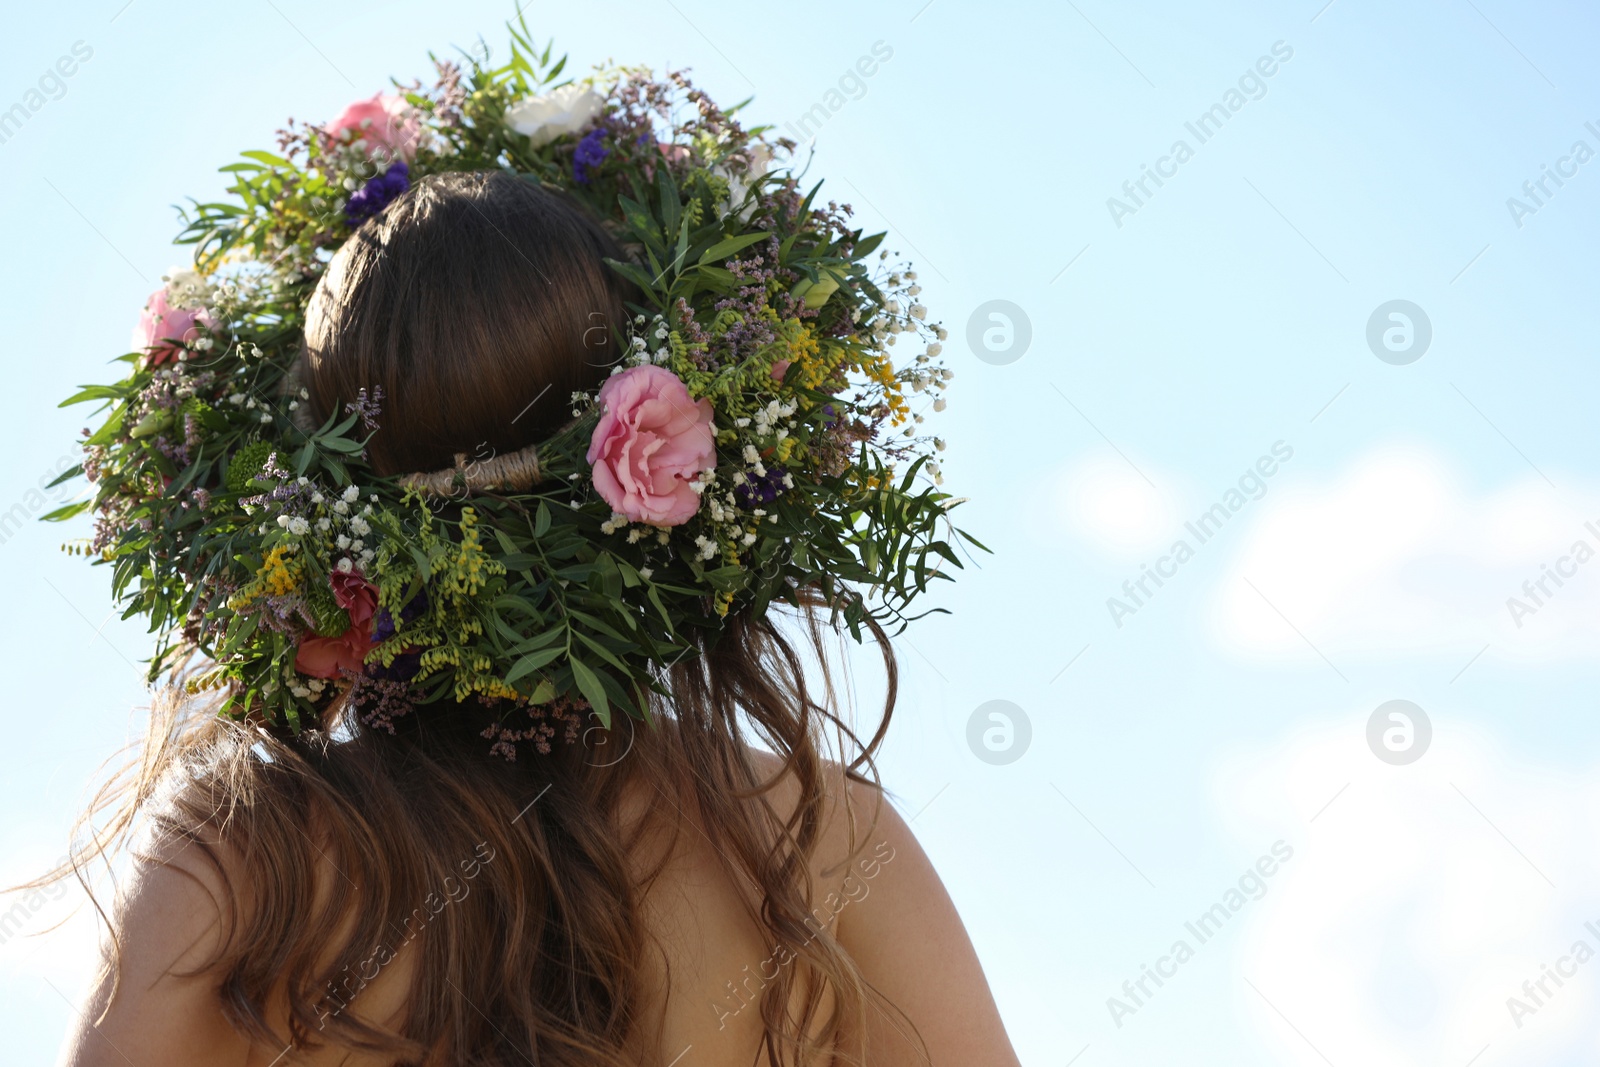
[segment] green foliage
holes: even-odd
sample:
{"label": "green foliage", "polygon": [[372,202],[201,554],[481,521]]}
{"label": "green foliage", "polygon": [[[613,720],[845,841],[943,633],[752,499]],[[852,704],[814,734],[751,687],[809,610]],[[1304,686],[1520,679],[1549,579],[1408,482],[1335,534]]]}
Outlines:
{"label": "green foliage", "polygon": [[[697,482],[700,510],[683,525],[660,529],[616,515],[598,490],[585,454],[601,413],[593,396],[578,404],[573,424],[538,446],[543,480],[530,489],[429,498],[369,469],[364,448],[371,414],[353,403],[310,430],[294,374],[307,302],[329,258],[353,232],[345,213],[349,193],[384,170],[370,148],[311,128],[288,132],[282,154],[251,150],[227,167],[228,199],[190,205],[178,243],[192,245],[200,279],[168,284],[170,299],[204,304],[212,324],[173,361],[131,353],[123,382],[86,387],[63,403],[101,402],[104,419],[85,444],[99,518],[92,547],[128,617],[144,614],[159,639],[152,680],[191,647],[216,663],[205,682],[225,687],[230,714],[258,713],[296,727],[349,685],[380,677],[406,679],[416,700],[582,701],[608,724],[615,713],[643,717],[668,667],[715,641],[728,612],[759,611],[819,589],[857,639],[867,618],[902,627],[916,598],[961,565],[935,455],[944,443],[919,434],[915,404],[939,395],[949,375],[934,361],[945,331],[926,322],[913,273],[887,261],[882,238],[849,226],[849,213],[767,162],[786,142],[767,143],[677,75],[658,81],[641,69],[606,69],[576,82],[518,18],[505,63],[443,70],[438,87],[405,92],[420,134],[410,148],[410,180],[445,171],[500,169],[565,192],[605,222],[627,254],[609,265],[639,291],[624,331],[625,366],[664,366],[714,412],[716,460]],[[594,115],[549,137],[531,138],[508,125],[506,115],[530,95],[594,92]],[[344,649],[363,673],[320,678],[308,665]],[[593,133],[604,153],[580,166],[577,143]],[[68,519],[83,507],[70,504],[45,518]],[[907,358],[897,367],[888,353],[897,340]]]}

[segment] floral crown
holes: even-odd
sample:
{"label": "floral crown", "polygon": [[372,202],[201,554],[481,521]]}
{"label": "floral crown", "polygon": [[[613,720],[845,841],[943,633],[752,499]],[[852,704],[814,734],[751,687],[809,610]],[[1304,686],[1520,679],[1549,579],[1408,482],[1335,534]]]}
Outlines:
{"label": "floral crown", "polygon": [[[94,494],[48,515],[53,521],[96,510],[93,538],[67,546],[112,567],[114,595],[158,635],[151,682],[200,652],[206,666],[185,672],[188,688],[224,690],[223,711],[298,728],[343,695],[370,724],[447,696],[505,707],[495,747],[512,756],[522,739],[546,748],[556,722],[591,712],[608,728],[615,708],[641,719],[670,666],[704,645],[728,613],[819,595],[859,641],[864,620],[904,626],[912,599],[960,559],[938,466],[943,440],[922,433],[923,408],[942,409],[949,372],[936,362],[946,330],[927,321],[915,277],[849,224],[850,207],[819,203],[775,157],[796,145],[742,125],[676,72],[659,81],[643,68],[616,68],[562,83],[563,60],[535,47],[523,23],[502,67],[434,61],[439,78],[353,104],[325,126],[288,124],[276,153],[250,151],[230,166],[232,200],[192,204],[177,242],[194,246],[194,268],[173,271],[143,309],[122,382],[85,388],[62,405],[103,400],[104,422],[85,434],[83,463],[59,480],[86,474]],[[573,394],[573,423],[514,456],[458,456],[455,469],[384,478],[368,467],[364,442],[382,421],[382,394],[364,392],[314,426],[295,375],[306,304],[333,251],[418,179],[440,172],[500,170],[563,192],[583,203],[630,253],[608,265],[636,287],[619,363],[596,392]]]}

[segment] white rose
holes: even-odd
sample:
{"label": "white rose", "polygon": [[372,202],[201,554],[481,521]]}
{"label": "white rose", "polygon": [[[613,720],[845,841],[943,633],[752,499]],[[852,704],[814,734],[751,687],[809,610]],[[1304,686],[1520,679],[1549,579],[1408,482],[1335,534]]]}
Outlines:
{"label": "white rose", "polygon": [[164,277],[169,306],[179,308],[190,309],[202,307],[210,301],[212,294],[212,287],[200,273],[191,268],[172,267]]}
{"label": "white rose", "polygon": [[526,98],[507,108],[504,121],[514,130],[529,137],[534,147],[546,145],[561,135],[575,133],[595,118],[603,108],[604,98],[587,86],[571,83],[543,96]]}
{"label": "white rose", "polygon": [[758,143],[747,149],[748,167],[737,174],[722,165],[713,168],[715,173],[727,180],[730,192],[730,207],[739,209],[739,217],[745,221],[749,220],[756,206],[754,202],[746,203],[751,190],[771,169],[775,158],[772,150],[766,144]]}

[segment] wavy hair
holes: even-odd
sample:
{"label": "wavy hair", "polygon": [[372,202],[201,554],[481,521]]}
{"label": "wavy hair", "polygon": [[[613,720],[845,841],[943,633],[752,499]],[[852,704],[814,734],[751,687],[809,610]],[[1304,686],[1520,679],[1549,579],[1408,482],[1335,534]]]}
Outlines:
{"label": "wavy hair", "polygon": [[[861,1063],[865,1050],[843,1047],[876,996],[843,948],[815,922],[810,867],[825,817],[828,733],[847,738],[858,749],[845,774],[866,784],[894,702],[898,670],[882,630],[874,630],[889,680],[885,718],[863,744],[830,707],[834,686],[813,695],[806,683],[806,659],[826,656],[830,629],[814,605],[800,610],[799,641],[773,616],[734,615],[700,657],[672,667],[657,728],[642,727],[623,758],[614,757],[633,727],[587,728],[544,753],[511,760],[490,753],[485,733],[499,714],[474,703],[441,702],[397,717],[393,734],[362,725],[342,703],[322,726],[294,735],[282,727],[215,716],[214,705],[169,690],[156,701],[151,730],[136,755],[97,795],[84,819],[103,818],[71,861],[78,870],[144,832],[160,843],[198,849],[223,885],[219,947],[191,972],[219,978],[224,1014],[238,1031],[264,1043],[327,1044],[426,1065],[631,1065],[627,1043],[649,1029],[640,970],[651,943],[640,907],[655,871],[638,876],[629,857],[650,828],[678,833],[691,817],[703,827],[731,880],[754,888],[747,914],[793,959],[760,992],[765,1063],[785,1067],[826,1059]],[[418,950],[402,1025],[392,1030],[342,1011],[392,958],[397,931]],[[655,816],[624,831],[619,808],[630,787],[650,789]],[[762,776],[745,741],[752,733],[784,762],[777,775]],[[790,775],[799,798],[792,811],[778,811],[771,792]],[[318,867],[336,870],[341,892],[318,891]],[[286,1005],[288,1033],[273,1028]]]}
{"label": "wavy hair", "polygon": [[[897,663],[884,630],[865,619],[882,657],[888,687],[881,721],[864,742],[840,716],[828,645],[839,629],[814,590],[796,589],[792,631],[778,614],[735,613],[702,639],[699,654],[663,670],[658,728],[641,727],[625,757],[613,760],[631,720],[607,728],[548,719],[548,751],[510,760],[490,752],[502,712],[474,703],[436,702],[380,723],[339,699],[318,724],[297,734],[256,720],[217,717],[214,703],[166,692],[156,701],[149,735],[88,806],[86,841],[58,877],[128,847],[138,831],[203,854],[222,885],[219,946],[194,972],[219,977],[223,1011],[236,1030],[257,1040],[378,1052],[408,1064],[625,1067],[630,1040],[651,1032],[641,975],[652,942],[641,905],[660,864],[641,878],[631,862],[646,830],[699,822],[769,943],[794,957],[761,991],[762,1055],[771,1067],[864,1060],[862,1019],[872,1002],[892,1011],[813,914],[811,868],[828,812],[829,746],[836,737],[846,779],[875,785],[872,759],[890,722],[897,691]],[[374,461],[391,472],[440,466],[481,440],[505,451],[528,443],[556,417],[547,409],[525,423],[509,416],[532,395],[593,385],[616,353],[596,349],[590,316],[618,325],[627,296],[602,259],[617,252],[605,231],[560,197],[503,175],[440,175],[420,183],[356,233],[325,274],[307,320],[305,374],[319,418],[370,384],[385,386],[385,419],[372,444]],[[400,930],[416,948],[402,1019],[393,1029],[341,1010],[389,960],[373,950]],[[645,819],[624,832],[623,797],[643,787],[652,797]],[[760,774],[748,742],[767,746],[783,764],[775,776]],[[773,792],[788,778],[799,798],[791,811],[779,811]],[[318,889],[329,864],[351,891]],[[115,997],[116,925],[110,918],[113,948],[107,959]],[[822,665],[820,689],[807,686],[807,663]],[[861,848],[851,818],[850,857]]]}

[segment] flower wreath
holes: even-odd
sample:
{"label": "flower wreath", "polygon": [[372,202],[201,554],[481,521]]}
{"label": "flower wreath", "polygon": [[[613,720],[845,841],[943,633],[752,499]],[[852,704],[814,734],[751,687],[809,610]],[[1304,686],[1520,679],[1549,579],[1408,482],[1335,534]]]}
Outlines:
{"label": "flower wreath", "polygon": [[[910,601],[957,559],[946,513],[957,501],[938,489],[940,439],[922,434],[920,405],[940,411],[949,371],[936,362],[946,330],[927,321],[914,274],[849,225],[850,207],[819,203],[775,157],[796,145],[744,127],[676,71],[659,81],[643,68],[612,68],[569,82],[521,23],[502,67],[434,61],[439,78],[353,104],[329,124],[281,130],[279,152],[250,151],[230,166],[232,201],[192,204],[176,243],[194,245],[194,268],[172,271],[145,305],[121,383],[86,387],[62,405],[104,400],[105,422],[85,434],[83,462],[58,480],[86,474],[94,494],[45,516],[58,521],[94,508],[93,537],[67,546],[112,567],[114,595],[158,634],[151,682],[198,650],[206,666],[185,673],[189,690],[222,689],[224,714],[256,714],[294,729],[343,694],[372,722],[448,695],[528,710],[542,723],[590,710],[609,728],[614,707],[641,719],[668,666],[695,651],[728,612],[817,591],[859,641],[864,618],[904,626]],[[319,426],[308,424],[295,368],[306,303],[334,250],[417,179],[433,172],[500,169],[564,191],[587,205],[629,253],[610,266],[638,287],[621,361],[597,392],[573,394],[573,422],[551,439],[511,456],[458,456],[455,469],[389,479],[366,466],[364,442],[382,418],[382,396],[362,394]],[[896,369],[887,350],[898,343],[922,348]]]}

